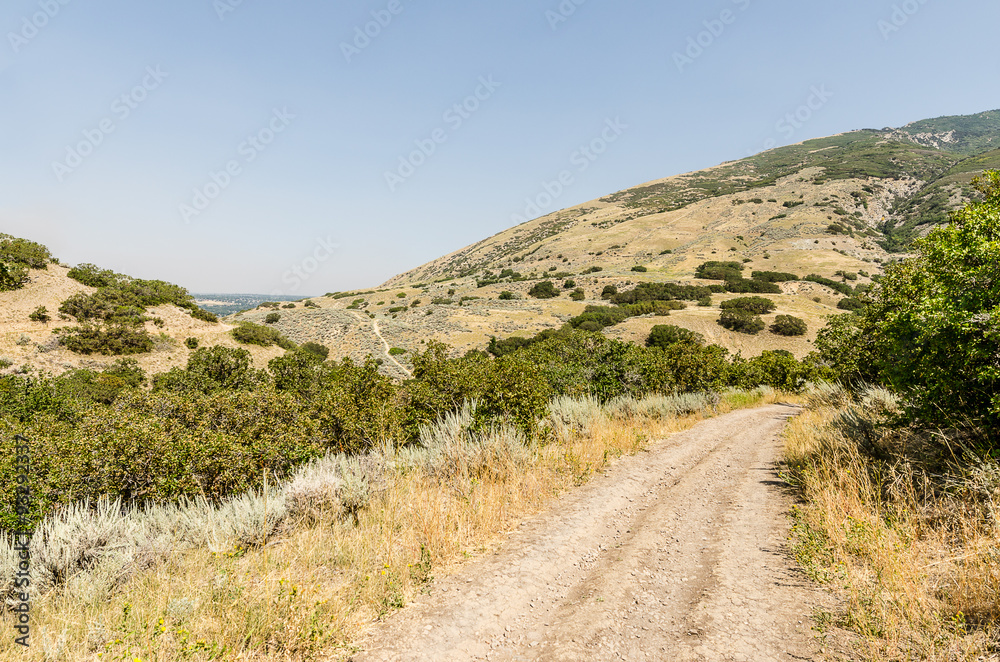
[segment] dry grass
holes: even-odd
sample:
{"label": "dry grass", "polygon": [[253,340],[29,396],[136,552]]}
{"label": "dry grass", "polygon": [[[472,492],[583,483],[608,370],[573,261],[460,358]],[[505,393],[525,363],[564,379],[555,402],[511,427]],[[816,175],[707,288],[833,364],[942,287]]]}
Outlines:
{"label": "dry grass", "polygon": [[[997,624],[1000,607],[1000,467],[995,460],[973,460],[956,445],[909,431],[890,431],[877,425],[881,415],[895,407],[892,397],[884,392],[869,392],[860,403],[851,404],[843,393],[828,390],[813,409],[788,425],[786,452],[790,478],[799,488],[806,502],[795,511],[794,548],[800,564],[812,577],[843,593],[846,605],[837,618],[840,625],[859,634],[857,656],[867,660],[984,660],[1000,651]],[[833,615],[820,615],[821,624]]]}
{"label": "dry grass", "polygon": [[[205,510],[206,504],[188,504],[185,517],[162,510],[154,515],[136,514],[156,522],[146,529],[189,542],[158,553],[124,580],[122,562],[98,564],[37,595],[32,606],[33,648],[23,656],[14,644],[8,615],[0,628],[0,658],[32,660],[157,660],[301,660],[340,659],[369,624],[420,594],[434,574],[448,573],[465,560],[490,551],[525,517],[541,510],[558,494],[584,482],[622,455],[638,452],[650,441],[689,428],[702,419],[735,409],[778,401],[780,395],[766,389],[752,393],[654,398],[642,403],[619,401],[605,408],[593,401],[555,401],[548,443],[526,443],[503,429],[485,437],[472,437],[463,428],[466,411],[423,431],[424,449],[395,452],[386,449],[360,459],[331,458],[303,469],[287,484],[270,493],[268,506],[259,495],[245,495],[241,509],[227,506],[230,519],[247,518],[254,526],[228,525],[229,537],[210,534],[191,523],[223,519]],[[262,507],[285,517],[281,527],[260,524]],[[256,531],[263,539],[249,545],[243,530]]]}

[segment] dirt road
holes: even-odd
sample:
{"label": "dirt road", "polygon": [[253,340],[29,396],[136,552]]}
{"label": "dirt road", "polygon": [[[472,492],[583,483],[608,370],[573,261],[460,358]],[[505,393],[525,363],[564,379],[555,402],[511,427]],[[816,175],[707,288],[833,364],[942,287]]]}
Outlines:
{"label": "dirt road", "polygon": [[568,660],[745,660],[753,662],[817,659],[818,645],[811,635],[809,615],[813,606],[829,601],[822,592],[810,586],[785,555],[789,502],[775,474],[779,432],[797,408],[778,405],[739,411],[700,423],[697,427],[653,445],[648,452],[619,461],[604,475],[558,500],[547,512],[524,523],[496,552],[431,585],[431,593],[377,626],[352,661],[407,660]]}

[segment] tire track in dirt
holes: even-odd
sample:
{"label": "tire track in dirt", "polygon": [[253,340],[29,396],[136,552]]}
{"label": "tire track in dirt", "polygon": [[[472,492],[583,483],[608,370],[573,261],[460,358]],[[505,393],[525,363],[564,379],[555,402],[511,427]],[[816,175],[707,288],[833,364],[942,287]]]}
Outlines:
{"label": "tire track in dirt", "polygon": [[647,452],[621,460],[603,475],[562,497],[544,513],[523,523],[497,553],[473,562],[431,586],[431,594],[374,627],[353,662],[420,660],[672,660],[746,660],[755,662],[814,659],[820,647],[810,634],[809,615],[815,605],[829,606],[829,597],[799,574],[785,551],[790,500],[776,474],[780,432],[797,407],[775,405],[718,416],[651,446]]}

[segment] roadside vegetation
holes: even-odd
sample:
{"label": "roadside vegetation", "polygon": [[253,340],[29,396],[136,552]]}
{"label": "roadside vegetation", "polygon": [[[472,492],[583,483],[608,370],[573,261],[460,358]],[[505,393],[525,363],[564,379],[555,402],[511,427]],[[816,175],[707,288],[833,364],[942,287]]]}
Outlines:
{"label": "roadside vegetation", "polygon": [[787,479],[800,491],[805,503],[795,511],[793,545],[799,562],[810,576],[842,593],[846,603],[839,613],[817,615],[821,627],[837,624],[859,634],[858,655],[868,660],[983,660],[1000,648],[1000,375],[1000,273],[1000,174],[992,171],[975,183],[982,197],[952,215],[952,224],[935,230],[914,245],[916,256],[891,268],[855,311],[832,319],[817,341],[824,363],[835,369],[841,386],[831,386],[812,398],[813,409],[790,425],[787,437]]}

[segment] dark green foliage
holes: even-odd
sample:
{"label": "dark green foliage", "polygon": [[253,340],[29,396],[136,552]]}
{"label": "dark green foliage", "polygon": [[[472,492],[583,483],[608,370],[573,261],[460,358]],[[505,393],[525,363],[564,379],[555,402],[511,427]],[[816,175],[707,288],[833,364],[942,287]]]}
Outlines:
{"label": "dark green foliage", "polygon": [[752,279],[760,281],[773,283],[795,281],[799,280],[798,276],[790,273],[769,271],[752,271]]}
{"label": "dark green foliage", "polygon": [[185,346],[192,350],[197,349],[199,345],[199,340],[194,337],[188,337],[185,341]]}
{"label": "dark green foliage", "polygon": [[851,297],[855,294],[855,290],[851,286],[844,283],[835,281],[815,274],[810,274],[803,280],[813,282],[826,286],[842,294],[846,297]]}
{"label": "dark green foliage", "polygon": [[570,298],[575,301],[581,301],[585,299],[586,295],[583,288],[577,288],[570,294]]}
{"label": "dark green foliage", "polygon": [[389,356],[400,356],[406,354],[407,350],[397,347],[393,347],[388,350]]}
{"label": "dark green foliage", "polygon": [[695,273],[695,277],[700,279],[717,280],[723,280],[738,279],[742,278],[742,272],[745,268],[743,264],[739,262],[730,261],[726,262],[716,261],[710,261],[697,266]]}
{"label": "dark green foliage", "polygon": [[570,320],[570,324],[575,328],[582,328],[586,324],[585,330],[599,330],[605,327],[613,326],[622,322],[630,316],[628,312],[622,308],[618,307],[596,306],[586,306],[584,313]]}
{"label": "dark green foliage", "polygon": [[601,298],[607,300],[612,298],[618,294],[618,288],[614,285],[606,285],[602,291]]}
{"label": "dark green foliage", "polygon": [[772,312],[777,308],[777,304],[772,300],[762,297],[740,297],[725,301],[719,305],[722,310],[738,309],[757,314],[766,314]]}
{"label": "dark green foliage", "polygon": [[0,262],[0,291],[11,291],[19,289],[29,282],[29,276],[27,268],[20,264]]}
{"label": "dark green foliage", "polygon": [[104,371],[95,371],[87,369],[71,370],[52,380],[51,384],[62,401],[74,403],[74,407],[78,409],[94,404],[112,404],[123,390],[142,387],[146,380],[145,374],[134,359],[120,359]]}
{"label": "dark green foliage", "polygon": [[189,356],[186,369],[176,368],[168,372],[155,375],[153,379],[153,392],[165,391],[183,393],[197,393],[208,394],[224,390],[252,390],[263,383],[264,376],[252,368],[252,357],[246,349],[215,346],[210,348],[202,348],[195,351]]}
{"label": "dark green foliage", "polygon": [[498,297],[498,299],[503,300],[515,300],[517,297],[513,292],[509,291],[502,291]]}
{"label": "dark green foliage", "polygon": [[500,340],[492,335],[487,351],[493,356],[498,357],[506,355],[528,346],[532,344],[532,340],[518,336],[513,336]]}
{"label": "dark green foliage", "polygon": [[551,281],[547,280],[538,283],[529,290],[529,295],[535,298],[542,299],[547,299],[554,298],[559,296],[559,292]]}
{"label": "dark green foliage", "polygon": [[927,424],[954,427],[978,427],[992,438],[993,443],[1000,446],[1000,369],[998,365],[1000,334],[997,312],[1000,301],[1000,172],[992,171],[975,184],[984,197],[952,215],[952,224],[933,230],[927,237],[914,243],[918,256],[888,268],[862,313],[861,328],[874,334],[877,345],[875,358],[884,380],[907,397],[910,416]]}
{"label": "dark green foliage", "polygon": [[652,329],[650,334],[646,341],[646,347],[657,347],[664,349],[674,344],[681,343],[700,345],[704,345],[704,338],[702,335],[684,328],[672,325],[656,325]]}
{"label": "dark green foliage", "polygon": [[105,324],[88,322],[74,328],[58,329],[60,343],[68,349],[79,354],[130,355],[150,352],[154,345],[152,337],[140,326],[134,324],[112,323]]}
{"label": "dark green foliage", "polygon": [[699,307],[708,307],[712,306],[712,300],[711,296],[706,296],[698,299],[697,304]]}
{"label": "dark green foliage", "polygon": [[748,389],[760,386],[767,386],[790,392],[796,392],[810,382],[833,379],[833,373],[829,369],[808,361],[799,362],[788,352],[780,350],[776,351],[765,351],[758,357],[748,360],[736,359],[731,367],[730,383],[735,387]]}
{"label": "dark green foliage", "polygon": [[300,346],[300,349],[317,357],[324,361],[328,358],[330,351],[328,347],[315,342],[307,342]]}
{"label": "dark green foliage", "polygon": [[806,334],[808,330],[806,322],[800,318],[787,315],[778,315],[769,330],[775,334],[785,336],[801,336]]}
{"label": "dark green foliage", "polygon": [[753,280],[739,278],[726,280],[725,285],[725,291],[731,293],[748,293],[777,294],[781,294],[781,288],[775,283]]}
{"label": "dark green foliage", "polygon": [[572,289],[576,287],[576,283],[575,280],[569,279],[567,279],[563,284],[563,288],[566,289]]}
{"label": "dark green foliage", "polygon": [[274,312],[267,314],[264,320],[266,324],[275,324],[280,321],[281,317],[279,313]]}
{"label": "dark green foliage", "polygon": [[765,322],[757,315],[747,311],[739,309],[722,310],[719,320],[719,324],[724,327],[731,330],[752,335],[756,334],[763,330],[766,326]]}
{"label": "dark green foliage", "polygon": [[51,317],[48,312],[46,306],[39,306],[29,315],[29,319],[33,321],[45,323],[51,321]]}
{"label": "dark green foliage", "polygon": [[591,266],[582,273],[585,275],[602,272],[604,267],[598,266]]}
{"label": "dark green foliage", "polygon": [[248,322],[241,322],[238,326],[230,332],[239,343],[256,345],[266,347],[276,345],[287,350],[292,349],[296,346],[278,331],[274,329],[258,325]]}
{"label": "dark green foliage", "polygon": [[711,294],[711,290],[707,287],[700,286],[680,285],[673,283],[640,283],[637,287],[630,291],[620,293],[611,296],[611,301],[617,304],[629,304],[644,301],[669,301],[674,300],[695,301]]}
{"label": "dark green foliage", "polygon": [[838,303],[838,309],[850,311],[857,311],[865,308],[865,304],[860,298],[849,297],[840,300]]}
{"label": "dark green foliage", "polygon": [[52,257],[47,248],[40,244],[8,235],[0,234],[0,262],[18,264],[31,269],[46,269],[48,264],[52,261]]}
{"label": "dark green foliage", "polygon": [[631,271],[636,272],[644,273],[648,271],[647,267],[639,265],[631,267]]}
{"label": "dark green foliage", "polygon": [[273,378],[275,387],[279,391],[285,391],[294,393],[302,397],[313,397],[317,395],[320,387],[323,375],[323,370],[322,366],[324,359],[312,352],[300,348],[287,352],[283,356],[274,358],[267,364]]}
{"label": "dark green foliage", "polygon": [[199,307],[195,306],[188,309],[192,318],[211,323],[218,323],[218,318],[216,314]]}
{"label": "dark green foliage", "polygon": [[67,275],[81,283],[90,287],[99,288],[108,287],[118,284],[124,277],[110,270],[98,268],[96,265],[85,263],[70,269]]}

